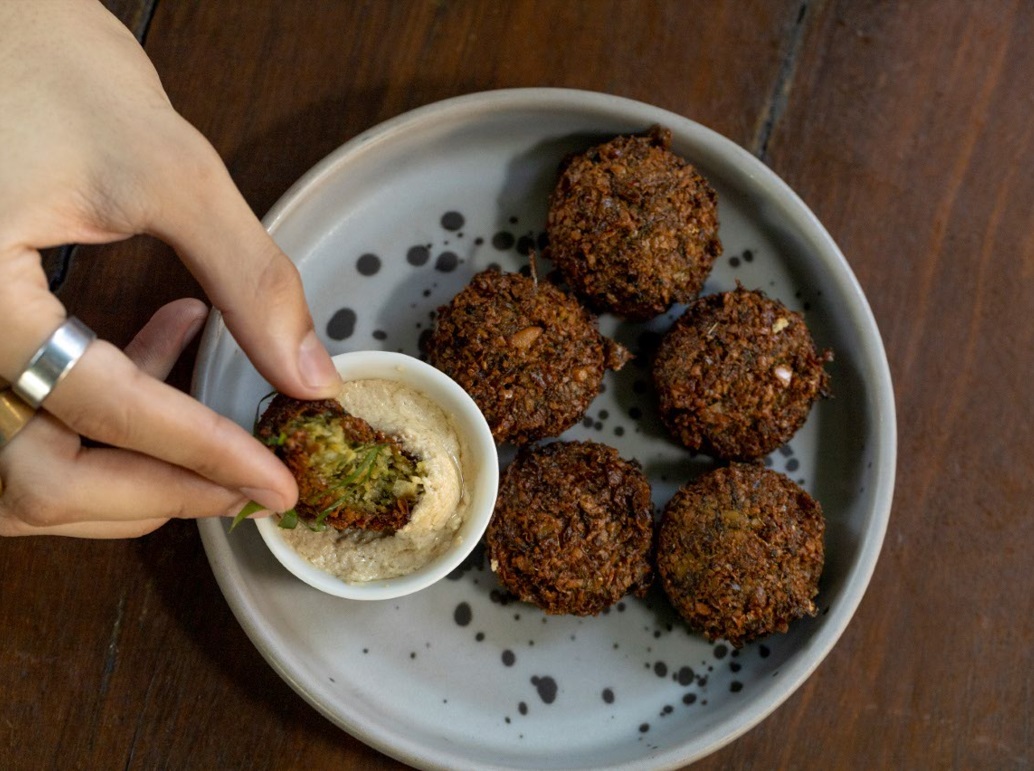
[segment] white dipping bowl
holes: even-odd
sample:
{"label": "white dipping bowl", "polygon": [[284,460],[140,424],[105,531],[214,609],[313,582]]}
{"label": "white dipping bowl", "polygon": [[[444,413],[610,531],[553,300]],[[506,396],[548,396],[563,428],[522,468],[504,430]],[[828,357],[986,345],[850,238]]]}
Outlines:
{"label": "white dipping bowl", "polygon": [[465,518],[448,549],[412,573],[388,579],[349,583],[318,568],[298,554],[284,539],[276,517],[268,517],[255,520],[259,532],[272,553],[293,574],[308,584],[328,594],[356,600],[381,600],[399,597],[424,589],[443,578],[460,565],[481,539],[492,515],[498,490],[499,464],[497,448],[486,420],[470,396],[448,376],[421,360],[404,354],[381,351],[358,351],[338,355],[332,358],[342,378],[345,382],[376,379],[399,382],[419,392],[436,404],[448,415],[473,455],[470,463],[463,466],[475,469],[473,477],[463,479],[470,501]]}

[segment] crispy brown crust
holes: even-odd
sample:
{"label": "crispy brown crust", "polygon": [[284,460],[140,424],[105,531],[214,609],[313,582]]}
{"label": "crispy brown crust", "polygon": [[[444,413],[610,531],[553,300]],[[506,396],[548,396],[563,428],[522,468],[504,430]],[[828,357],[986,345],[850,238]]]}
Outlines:
{"label": "crispy brown crust", "polygon": [[828,394],[829,377],[822,366],[833,358],[831,351],[818,352],[802,317],[764,294],[739,287],[735,291],[703,297],[691,304],[662,339],[652,368],[658,393],[660,414],[671,433],[690,449],[699,449],[721,458],[743,460],[761,457],[788,441],[804,423],[815,400]]}
{"label": "crispy brown crust", "polygon": [[556,436],[577,422],[599,392],[605,368],[619,369],[630,356],[622,346],[600,335],[595,317],[554,285],[517,274],[488,270],[474,276],[470,283],[447,305],[440,308],[426,350],[430,362],[451,377],[470,394],[487,419],[496,441],[523,444],[542,438]]}
{"label": "crispy brown crust", "polygon": [[657,563],[661,584],[674,607],[692,628],[703,633],[710,640],[724,639],[737,647],[766,634],[786,631],[793,620],[817,614],[814,601],[824,560],[824,520],[820,504],[787,477],[757,465],[736,464],[709,473],[680,489],[665,509],[659,529]]}
{"label": "crispy brown crust", "polygon": [[636,461],[625,461],[612,447],[592,442],[557,442],[545,446],[522,449],[503,475],[495,512],[486,534],[488,557],[502,584],[522,601],[532,603],[551,614],[596,615],[630,592],[641,596],[654,579],[651,559],[653,522],[649,483]]}
{"label": "crispy brown crust", "polygon": [[695,168],[670,151],[671,130],[654,126],[646,136],[621,136],[568,160],[551,195],[547,226],[549,254],[570,286],[598,312],[610,311],[629,320],[642,321],[663,313],[675,302],[687,302],[697,296],[722,249],[718,235],[717,194]]}
{"label": "crispy brown crust", "polygon": [[[271,448],[290,470],[298,484],[299,498],[294,510],[303,519],[313,521],[339,500],[340,494],[332,488],[337,481],[321,475],[311,460],[316,449],[305,431],[296,427],[298,421],[310,418],[339,423],[350,441],[359,444],[384,444],[403,454],[404,450],[396,439],[373,429],[365,420],[347,413],[337,400],[304,401],[277,394],[261,417],[256,433],[257,437]],[[393,532],[403,527],[410,519],[410,504],[405,498],[395,498],[393,504],[370,511],[339,505],[323,517],[326,524],[340,530],[355,528],[384,532]]]}

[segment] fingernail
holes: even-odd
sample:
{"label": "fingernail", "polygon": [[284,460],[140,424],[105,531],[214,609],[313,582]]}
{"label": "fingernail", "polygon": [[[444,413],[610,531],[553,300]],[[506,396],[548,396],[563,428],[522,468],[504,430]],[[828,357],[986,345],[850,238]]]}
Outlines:
{"label": "fingernail", "polygon": [[184,332],[183,339],[184,347],[190,343],[201,331],[207,319],[207,315],[203,315],[193,320]]}
{"label": "fingernail", "polygon": [[272,512],[281,512],[289,508],[282,495],[274,491],[258,488],[241,487],[240,492],[249,499],[257,503]]}
{"label": "fingernail", "polygon": [[303,339],[299,351],[298,365],[300,374],[305,384],[311,388],[318,389],[326,389],[337,383],[339,377],[336,369],[329,355],[318,339],[314,331],[310,330]]}

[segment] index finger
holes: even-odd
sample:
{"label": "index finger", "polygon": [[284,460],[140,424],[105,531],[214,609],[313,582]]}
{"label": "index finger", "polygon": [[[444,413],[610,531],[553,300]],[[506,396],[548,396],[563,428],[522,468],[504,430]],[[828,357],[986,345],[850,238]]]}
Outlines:
{"label": "index finger", "polygon": [[192,471],[223,487],[238,491],[273,511],[283,511],[292,507],[297,499],[297,488],[294,478],[272,453],[236,423],[216,413],[182,392],[143,373],[118,348],[98,339],[86,351],[64,380],[57,385],[46,400],[46,409],[77,433],[98,441],[151,456]]}
{"label": "index finger", "polygon": [[341,383],[334,364],[316,335],[297,268],[271,238],[237,189],[217,153],[194,128],[182,120],[188,151],[171,163],[161,160],[156,182],[163,186],[164,205],[155,209],[146,225],[151,232],[171,244],[204,288],[214,306],[220,309],[228,329],[256,367],[277,389],[302,400],[334,397]]}

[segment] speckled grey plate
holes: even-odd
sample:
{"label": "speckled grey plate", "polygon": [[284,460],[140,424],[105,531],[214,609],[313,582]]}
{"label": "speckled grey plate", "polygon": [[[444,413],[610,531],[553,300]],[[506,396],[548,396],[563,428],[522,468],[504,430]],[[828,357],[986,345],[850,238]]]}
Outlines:
{"label": "speckled grey plate", "polygon": [[[803,312],[819,344],[837,352],[830,369],[836,398],[817,405],[801,433],[766,462],[801,482],[823,505],[827,515],[827,566],[820,586],[820,616],[794,624],[789,633],[735,650],[688,633],[658,593],[643,601],[629,598],[595,619],[548,617],[532,607],[506,601],[490,571],[476,559],[445,581],[403,600],[363,603],[331,598],[301,583],[280,566],[251,527],[228,534],[226,521],[199,524],[213,570],[232,609],[262,654],[290,685],[330,720],[375,747],[414,766],[452,768],[670,768],[698,759],[754,726],[790,695],[823,659],[849,622],[871,576],[887,525],[895,470],[896,436],[891,382],[880,337],[863,294],[834,242],[795,194],[750,154],[690,120],[646,105],[602,94],[550,89],[528,89],[471,95],[418,109],[366,132],[332,154],[290,189],[265,219],[272,234],[299,266],[319,330],[332,353],[376,347],[416,354],[434,308],[448,301],[476,272],[492,264],[518,270],[543,231],[547,196],[562,156],[613,136],[661,123],[673,129],[675,151],[694,162],[719,191],[723,254],[704,291],[729,290],[737,280]],[[677,487],[711,465],[707,457],[692,457],[669,440],[657,422],[644,363],[634,363],[606,378],[604,391],[568,436],[608,442],[642,463],[654,485],[655,504],[662,507]],[[267,387],[215,316],[206,330],[195,380],[198,398],[248,427]],[[602,319],[600,327],[645,357],[674,313],[643,326]]]}

